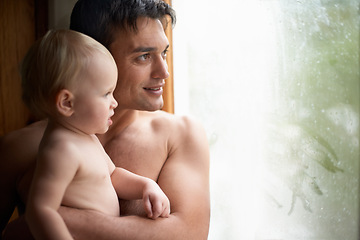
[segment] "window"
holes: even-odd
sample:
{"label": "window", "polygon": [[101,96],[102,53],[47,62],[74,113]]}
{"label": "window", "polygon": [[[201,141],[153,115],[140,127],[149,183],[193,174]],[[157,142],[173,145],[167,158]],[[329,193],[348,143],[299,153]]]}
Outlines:
{"label": "window", "polygon": [[356,240],[359,236],[359,89],[359,5],[357,0],[314,0],[310,1],[264,0],[241,1],[237,0],[220,1],[210,0],[172,0],[173,6],[177,12],[177,24],[173,32],[174,50],[175,115],[190,114],[201,120],[207,132],[211,154],[211,190],[212,212],[209,240],[226,239],[281,239],[328,240],[343,239]]}

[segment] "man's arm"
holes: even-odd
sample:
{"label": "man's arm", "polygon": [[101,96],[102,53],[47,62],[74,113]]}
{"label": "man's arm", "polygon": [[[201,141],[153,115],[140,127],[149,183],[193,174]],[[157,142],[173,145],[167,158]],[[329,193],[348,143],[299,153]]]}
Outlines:
{"label": "man's arm", "polygon": [[8,224],[7,225],[4,231],[3,238],[1,239],[6,240],[32,240],[34,239],[26,222],[25,217],[23,214],[22,216],[21,216]]}
{"label": "man's arm", "polygon": [[0,163],[0,196],[1,194],[0,203],[0,224],[1,232],[3,231],[13,212],[15,208],[17,200],[16,189],[16,182],[19,175],[22,169],[10,161],[9,152],[11,152],[11,149],[7,149],[12,146],[7,142],[11,140],[7,136],[0,139],[0,154],[1,158]]}
{"label": "man's arm", "polygon": [[16,205],[23,200],[26,200],[27,191],[30,184],[26,183],[27,186],[23,185],[19,186],[18,184],[20,180],[29,169],[34,166],[38,145],[42,136],[44,127],[46,122],[42,123],[38,123],[10,133],[1,138],[0,143],[0,200],[0,222],[1,232],[3,231]]}
{"label": "man's arm", "polygon": [[167,239],[207,239],[210,219],[210,205],[209,182],[209,151],[208,144],[205,132],[202,126],[197,122],[186,117],[181,119],[180,126],[177,126],[177,134],[172,135],[174,143],[169,155],[168,159],[161,172],[158,182],[161,187],[170,199],[172,215],[175,217],[175,226],[172,226],[167,232],[165,227],[164,231],[175,235],[169,235]]}
{"label": "man's arm", "polygon": [[0,224],[1,232],[3,231],[9,220],[15,208],[17,200],[16,195],[16,188],[14,182],[14,176],[6,176],[3,172],[2,164],[0,164],[0,170],[1,168],[0,177],[0,192],[1,197],[0,200]]}
{"label": "man's arm", "polygon": [[159,176],[158,183],[170,200],[171,208],[171,213],[169,218],[160,218],[153,220],[138,216],[115,217],[107,216],[97,212],[80,210],[65,208],[61,208],[60,212],[75,239],[112,239],[116,240],[123,239],[173,239],[189,239],[194,240],[207,239],[209,227],[210,215],[209,182],[209,152],[208,145],[205,133],[202,127],[197,123],[187,118],[182,118],[176,125],[176,131],[173,133],[169,143],[170,149],[168,158]]}

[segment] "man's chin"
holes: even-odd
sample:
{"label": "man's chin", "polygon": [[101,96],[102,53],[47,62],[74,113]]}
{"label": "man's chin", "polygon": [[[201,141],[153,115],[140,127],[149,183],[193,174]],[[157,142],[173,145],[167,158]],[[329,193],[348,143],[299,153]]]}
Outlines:
{"label": "man's chin", "polygon": [[155,112],[156,111],[163,110],[163,107],[158,107],[160,108],[152,108],[142,109],[142,111]]}
{"label": "man's chin", "polygon": [[152,112],[160,110],[163,110],[164,105],[163,102],[161,104],[153,105],[149,105],[141,109],[137,109],[139,110]]}

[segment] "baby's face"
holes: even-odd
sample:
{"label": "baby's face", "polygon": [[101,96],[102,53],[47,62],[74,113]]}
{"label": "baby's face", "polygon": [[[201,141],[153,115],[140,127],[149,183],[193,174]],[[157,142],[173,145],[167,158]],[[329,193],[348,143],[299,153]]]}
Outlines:
{"label": "baby's face", "polygon": [[100,52],[96,52],[92,57],[86,69],[79,77],[78,82],[79,84],[74,93],[74,112],[73,116],[78,129],[88,134],[104,134],[112,123],[111,117],[114,115],[114,110],[118,104],[113,95],[117,82],[117,67],[112,57]]}

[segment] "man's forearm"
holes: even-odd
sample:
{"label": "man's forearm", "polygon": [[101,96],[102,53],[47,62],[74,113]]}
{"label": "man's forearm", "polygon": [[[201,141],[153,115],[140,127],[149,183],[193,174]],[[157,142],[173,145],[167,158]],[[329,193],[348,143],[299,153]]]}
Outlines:
{"label": "man's forearm", "polygon": [[166,240],[170,239],[174,240],[179,239],[207,239],[207,229],[198,231],[191,231],[188,229],[190,224],[185,222],[177,215],[173,214],[168,218],[159,218],[155,220],[137,216],[114,217],[105,215],[95,211],[72,209],[63,207],[59,210],[73,236],[76,240],[96,240],[101,239],[118,240],[137,239],[141,240],[146,239]]}
{"label": "man's forearm", "polygon": [[81,210],[67,208],[61,207],[60,213],[63,217],[70,231],[76,240],[95,240],[102,239],[115,240],[138,239],[153,239],[150,237],[156,237],[155,231],[153,230],[154,234],[143,228],[149,228],[152,222],[157,221],[137,216],[115,217],[109,216],[95,211]]}

